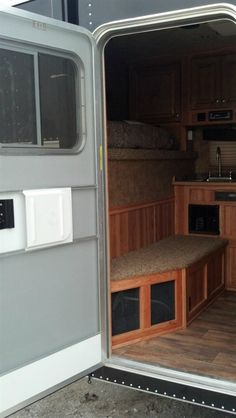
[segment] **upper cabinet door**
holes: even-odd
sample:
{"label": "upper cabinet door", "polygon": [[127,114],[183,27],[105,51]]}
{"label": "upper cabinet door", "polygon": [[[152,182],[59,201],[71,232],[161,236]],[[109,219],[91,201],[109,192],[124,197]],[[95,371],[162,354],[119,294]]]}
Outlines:
{"label": "upper cabinet door", "polygon": [[130,95],[131,115],[132,119],[153,123],[175,122],[181,120],[181,68],[180,64],[175,62],[176,63],[166,63],[149,66],[134,66],[130,72],[131,88]]}
{"label": "upper cabinet door", "polygon": [[220,95],[219,82],[220,80],[218,59],[215,57],[205,58],[195,58],[192,60],[191,71],[191,105],[192,109],[201,109],[218,107],[220,104]]}
{"label": "upper cabinet door", "polygon": [[231,108],[236,105],[236,53],[230,53],[232,54],[214,56],[210,57],[193,58],[191,68],[191,109],[222,109]]}
{"label": "upper cabinet door", "polygon": [[45,17],[15,10],[0,11],[0,201],[1,205],[0,242],[0,359],[0,387],[1,399],[0,414],[8,415],[12,409],[23,402],[28,402],[68,380],[81,376],[102,363],[100,308],[99,304],[100,256],[98,206],[100,187],[97,151],[100,139],[96,109],[101,107],[99,77],[97,70],[97,48],[92,36],[87,30]]}
{"label": "upper cabinet door", "polygon": [[236,53],[231,53],[233,54],[228,54],[222,57],[221,64],[221,72],[222,88],[221,101],[222,105],[226,107],[230,107],[235,106],[236,102]]}

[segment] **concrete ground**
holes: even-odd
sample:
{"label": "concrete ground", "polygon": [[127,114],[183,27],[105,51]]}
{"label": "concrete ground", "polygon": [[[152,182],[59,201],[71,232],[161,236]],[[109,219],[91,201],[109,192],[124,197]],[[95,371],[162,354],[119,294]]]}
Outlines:
{"label": "concrete ground", "polygon": [[184,418],[228,418],[234,415],[224,413],[193,405],[159,397],[127,388],[121,387],[101,381],[92,380],[90,386],[87,382],[87,379],[83,379],[72,384],[10,416],[12,418],[66,418],[70,417],[83,418]]}

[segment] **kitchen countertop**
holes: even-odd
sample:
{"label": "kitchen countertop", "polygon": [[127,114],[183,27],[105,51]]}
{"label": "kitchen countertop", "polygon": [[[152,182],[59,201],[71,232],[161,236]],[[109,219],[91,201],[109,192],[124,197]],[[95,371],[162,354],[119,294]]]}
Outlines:
{"label": "kitchen countertop", "polygon": [[140,250],[131,252],[125,255],[112,260],[111,267],[111,280],[120,280],[139,276],[186,268],[195,263],[204,257],[217,250],[226,246],[228,242],[227,240],[219,238],[177,235],[169,237]]}

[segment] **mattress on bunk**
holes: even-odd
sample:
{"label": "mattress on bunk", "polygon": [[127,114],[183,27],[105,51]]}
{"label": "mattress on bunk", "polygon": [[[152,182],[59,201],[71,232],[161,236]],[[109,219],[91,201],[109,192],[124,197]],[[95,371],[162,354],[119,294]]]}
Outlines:
{"label": "mattress on bunk", "polygon": [[178,143],[174,135],[166,131],[162,128],[139,122],[123,121],[108,121],[107,127],[108,143],[108,148],[122,148],[145,149],[179,149]]}

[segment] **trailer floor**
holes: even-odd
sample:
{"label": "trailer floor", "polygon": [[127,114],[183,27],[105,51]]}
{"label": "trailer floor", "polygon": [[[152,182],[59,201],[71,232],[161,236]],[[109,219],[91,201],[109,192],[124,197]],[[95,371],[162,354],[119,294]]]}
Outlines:
{"label": "trailer floor", "polygon": [[12,418],[65,418],[69,417],[84,418],[123,418],[127,417],[132,418],[222,418],[228,418],[232,415],[189,404],[176,401],[149,394],[99,381],[93,380],[91,385],[87,384],[87,379],[82,379],[33,404],[10,416]]}
{"label": "trailer floor", "polygon": [[119,348],[112,350],[115,355],[138,361],[162,366],[209,377],[227,379],[236,382],[236,292],[224,291],[208,309],[203,312],[184,330],[169,333],[143,341],[135,343]]}

